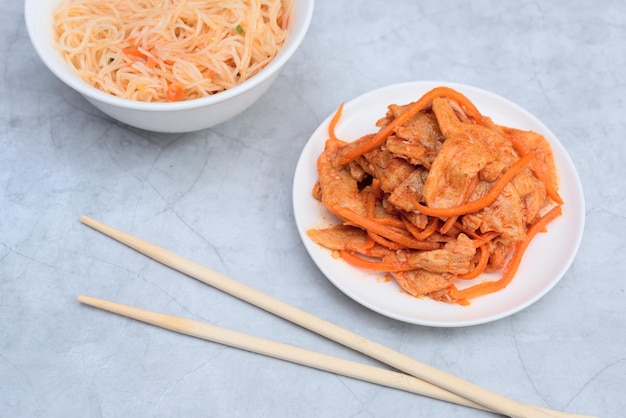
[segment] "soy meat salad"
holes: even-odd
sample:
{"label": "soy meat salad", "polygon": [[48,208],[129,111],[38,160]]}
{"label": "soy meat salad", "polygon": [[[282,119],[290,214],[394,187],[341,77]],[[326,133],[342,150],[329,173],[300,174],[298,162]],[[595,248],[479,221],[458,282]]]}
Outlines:
{"label": "soy meat salad", "polygon": [[[442,86],[428,92],[416,101],[405,105],[391,104],[376,124],[378,130],[351,142],[336,137],[334,130],[341,117],[342,107],[336,112],[329,126],[329,137],[317,162],[318,179],[312,193],[341,223],[328,228],[308,230],[307,234],[314,242],[332,251],[335,256],[357,267],[387,273],[410,295],[450,303],[469,304],[471,299],[503,289],[513,280],[527,246],[538,233],[545,232],[549,223],[561,214],[562,200],[558,193],[558,176],[550,143],[539,133],[498,125],[481,113],[469,99],[456,90]],[[489,272],[499,273],[496,280],[474,280]]]}

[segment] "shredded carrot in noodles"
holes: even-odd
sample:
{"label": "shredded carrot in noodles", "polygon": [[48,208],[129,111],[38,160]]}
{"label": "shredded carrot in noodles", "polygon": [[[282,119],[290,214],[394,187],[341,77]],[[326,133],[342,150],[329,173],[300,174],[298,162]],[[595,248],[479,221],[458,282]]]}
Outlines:
{"label": "shredded carrot in noodles", "polygon": [[211,0],[68,0],[54,15],[54,29],[58,48],[66,60],[86,82],[107,93],[132,100],[151,102],[194,99],[208,96],[238,85],[261,71],[278,53],[286,40],[291,0],[235,0],[226,2]]}

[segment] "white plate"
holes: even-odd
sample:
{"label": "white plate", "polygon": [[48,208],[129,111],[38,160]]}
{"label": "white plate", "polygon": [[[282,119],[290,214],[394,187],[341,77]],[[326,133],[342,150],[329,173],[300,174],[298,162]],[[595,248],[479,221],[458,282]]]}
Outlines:
{"label": "white plate", "polygon": [[305,146],[298,162],[293,185],[293,201],[296,224],[306,249],[322,273],[339,289],[354,300],[374,311],[398,320],[426,326],[451,327],[474,325],[493,321],[516,313],[537,301],[557,284],[572,263],[581,242],[584,224],[584,201],[581,183],[575,168],[565,149],[552,132],[536,118],[510,101],[480,89],[452,83],[434,82],[411,82],[382,88],[363,95],[345,104],[342,117],[335,129],[337,136],[344,140],[352,141],[367,133],[376,132],[375,122],[385,114],[389,104],[405,104],[414,101],[436,86],[445,85],[464,93],[476,106],[480,112],[498,124],[542,133],[551,144],[560,178],[560,194],[564,201],[563,214],[549,224],[547,233],[539,234],[531,243],[511,284],[499,292],[473,299],[470,306],[462,306],[413,297],[402,291],[395,281],[385,280],[383,274],[358,269],[333,256],[330,251],[312,242],[305,233],[308,229],[328,226],[338,223],[310,193],[317,178],[316,161],[326,141],[331,115],[319,126]]}

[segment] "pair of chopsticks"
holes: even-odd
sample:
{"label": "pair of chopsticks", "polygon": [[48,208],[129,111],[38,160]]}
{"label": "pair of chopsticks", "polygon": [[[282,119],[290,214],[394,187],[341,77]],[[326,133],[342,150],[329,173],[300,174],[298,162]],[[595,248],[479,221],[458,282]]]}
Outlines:
{"label": "pair of chopsticks", "polygon": [[167,266],[303,327],[380,361],[404,373],[391,371],[244,334],[197,321],[159,313],[83,295],[77,297],[81,303],[177,332],[319,369],[457,404],[517,418],[539,418],[543,417],[572,418],[585,416],[556,411],[515,401],[437,369],[322,319],[243,284],[169,251],[88,217],[81,216],[82,223]]}

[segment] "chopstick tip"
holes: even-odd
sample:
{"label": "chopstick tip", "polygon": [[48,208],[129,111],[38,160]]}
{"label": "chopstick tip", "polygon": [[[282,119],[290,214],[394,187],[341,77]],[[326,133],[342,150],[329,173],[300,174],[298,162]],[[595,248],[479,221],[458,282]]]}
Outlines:
{"label": "chopstick tip", "polygon": [[81,294],[78,294],[76,300],[77,298],[77,301],[83,304],[93,306],[94,303],[97,299],[93,297]]}
{"label": "chopstick tip", "polygon": [[79,219],[81,223],[94,229],[99,230],[99,229],[102,225],[99,221],[86,215],[81,215]]}

